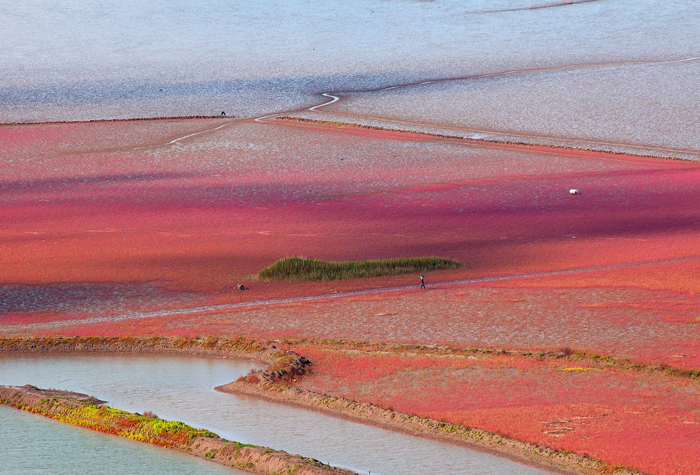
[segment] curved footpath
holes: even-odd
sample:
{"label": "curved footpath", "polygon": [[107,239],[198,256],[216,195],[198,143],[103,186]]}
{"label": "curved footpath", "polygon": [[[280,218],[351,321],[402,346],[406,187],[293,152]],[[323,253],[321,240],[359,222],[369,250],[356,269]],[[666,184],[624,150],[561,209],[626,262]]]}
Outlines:
{"label": "curved footpath", "polygon": [[[640,473],[624,468],[616,467],[595,459],[509,438],[482,430],[386,409],[373,405],[290,387],[286,382],[301,377],[310,371],[311,362],[302,356],[279,348],[274,344],[247,339],[184,338],[80,337],[63,338],[46,337],[42,338],[0,338],[0,354],[53,353],[149,353],[228,357],[251,359],[268,364],[268,370],[254,371],[236,381],[217,387],[217,391],[247,395],[316,411],[409,434],[462,445],[554,472],[585,475],[600,474],[630,475]],[[306,459],[262,447],[255,449],[221,439],[213,439],[197,434],[192,444],[172,447],[191,454],[254,473],[287,473],[278,471],[281,464],[298,474],[353,473],[324,465],[312,459]],[[55,403],[51,394],[43,392],[34,395],[35,387],[0,387],[0,401],[52,417]],[[69,407],[96,403],[87,396],[66,392]],[[274,453],[280,455],[267,465],[264,457]],[[132,438],[129,434],[118,434]]]}

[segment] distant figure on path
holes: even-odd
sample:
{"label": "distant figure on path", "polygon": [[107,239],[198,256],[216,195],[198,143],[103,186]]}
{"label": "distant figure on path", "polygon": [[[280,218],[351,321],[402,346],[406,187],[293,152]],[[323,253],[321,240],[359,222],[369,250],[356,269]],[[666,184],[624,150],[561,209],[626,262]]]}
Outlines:
{"label": "distant figure on path", "polygon": [[221,114],[221,116],[226,116],[226,115],[225,111],[222,111]]}
{"label": "distant figure on path", "polygon": [[426,288],[424,280],[424,275],[420,275],[421,284],[420,288],[423,289],[425,289]]}

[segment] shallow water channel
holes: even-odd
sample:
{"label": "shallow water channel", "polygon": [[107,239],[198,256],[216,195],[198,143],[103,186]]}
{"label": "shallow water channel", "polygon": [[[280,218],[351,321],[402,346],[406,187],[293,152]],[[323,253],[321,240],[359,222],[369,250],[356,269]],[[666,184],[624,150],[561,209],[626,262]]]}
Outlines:
{"label": "shallow water channel", "polygon": [[[209,429],[228,439],[267,446],[316,458],[325,463],[373,474],[412,474],[439,473],[462,474],[525,474],[548,473],[494,456],[443,443],[393,432],[278,404],[216,392],[214,387],[231,381],[258,365],[249,361],[190,357],[113,355],[42,356],[0,357],[0,385],[32,384],[44,388],[64,389],[86,393],[108,401],[108,405],[135,412],[153,411],[162,418],[180,420],[194,426]],[[79,467],[85,464],[86,438],[82,430],[69,430],[50,420],[40,421],[37,416],[3,408],[0,412],[0,427],[3,433],[10,427],[22,426],[23,430],[35,430],[39,438],[52,438],[55,431],[61,431],[61,439],[71,441],[49,458],[46,452],[56,450],[53,444],[44,444],[41,450],[22,450],[32,436],[23,432],[20,438],[4,434],[0,449],[1,471],[10,469],[8,473],[25,472],[24,467],[45,467],[44,473],[60,473],[67,460]],[[150,457],[143,451],[139,452],[132,443],[120,445],[120,449],[110,450],[116,438],[94,433],[89,441],[96,449],[111,452],[126,463],[137,464],[139,473],[166,473],[170,470],[186,473],[220,473],[214,463],[211,472],[193,468],[176,468],[182,456],[172,453],[171,466],[159,465],[160,459],[150,464],[135,462],[137,456]],[[126,473],[123,466],[110,462],[92,473]],[[148,447],[154,458],[170,451]],[[25,422],[18,425],[18,413]]]}

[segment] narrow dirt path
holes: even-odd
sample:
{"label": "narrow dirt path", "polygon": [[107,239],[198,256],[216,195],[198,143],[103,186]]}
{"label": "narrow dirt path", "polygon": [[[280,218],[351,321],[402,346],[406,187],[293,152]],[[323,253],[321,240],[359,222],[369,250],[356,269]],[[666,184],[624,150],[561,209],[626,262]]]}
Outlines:
{"label": "narrow dirt path", "polygon": [[165,147],[171,145],[175,144],[183,140],[199,135],[216,131],[232,125],[241,120],[232,120],[232,121],[218,126],[206,129],[178,137],[168,142],[160,144],[135,147],[132,149],[133,151],[145,149]]}
{"label": "narrow dirt path", "polygon": [[[418,290],[418,285],[404,285],[398,286],[306,296],[264,300],[176,309],[161,310],[148,312],[136,312],[110,316],[81,319],[71,319],[52,322],[13,325],[8,327],[39,330],[44,329],[53,329],[70,326],[77,324],[88,324],[170,316],[192,315],[211,312],[220,312],[245,308],[261,307],[300,302],[330,300],[367,295],[413,290]],[[616,269],[638,267],[661,264],[686,262],[700,260],[700,255],[688,257],[610,265],[514,274],[447,281],[428,284],[428,288],[434,288],[523,279],[547,276],[565,275]]]}

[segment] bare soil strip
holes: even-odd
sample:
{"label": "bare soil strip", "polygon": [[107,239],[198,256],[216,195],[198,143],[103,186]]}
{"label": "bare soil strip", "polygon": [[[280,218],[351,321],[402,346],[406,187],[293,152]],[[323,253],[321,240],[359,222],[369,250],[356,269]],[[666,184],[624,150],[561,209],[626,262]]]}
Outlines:
{"label": "bare soil strip", "polygon": [[278,451],[265,447],[242,444],[225,440],[207,431],[194,429],[181,423],[161,420],[155,417],[130,413],[103,406],[103,402],[87,395],[68,391],[48,390],[27,385],[25,386],[0,386],[0,403],[1,403],[77,426],[170,448],[207,460],[248,472],[260,474],[274,474],[321,475],[327,474],[348,475],[354,472],[329,466],[313,459]]}

